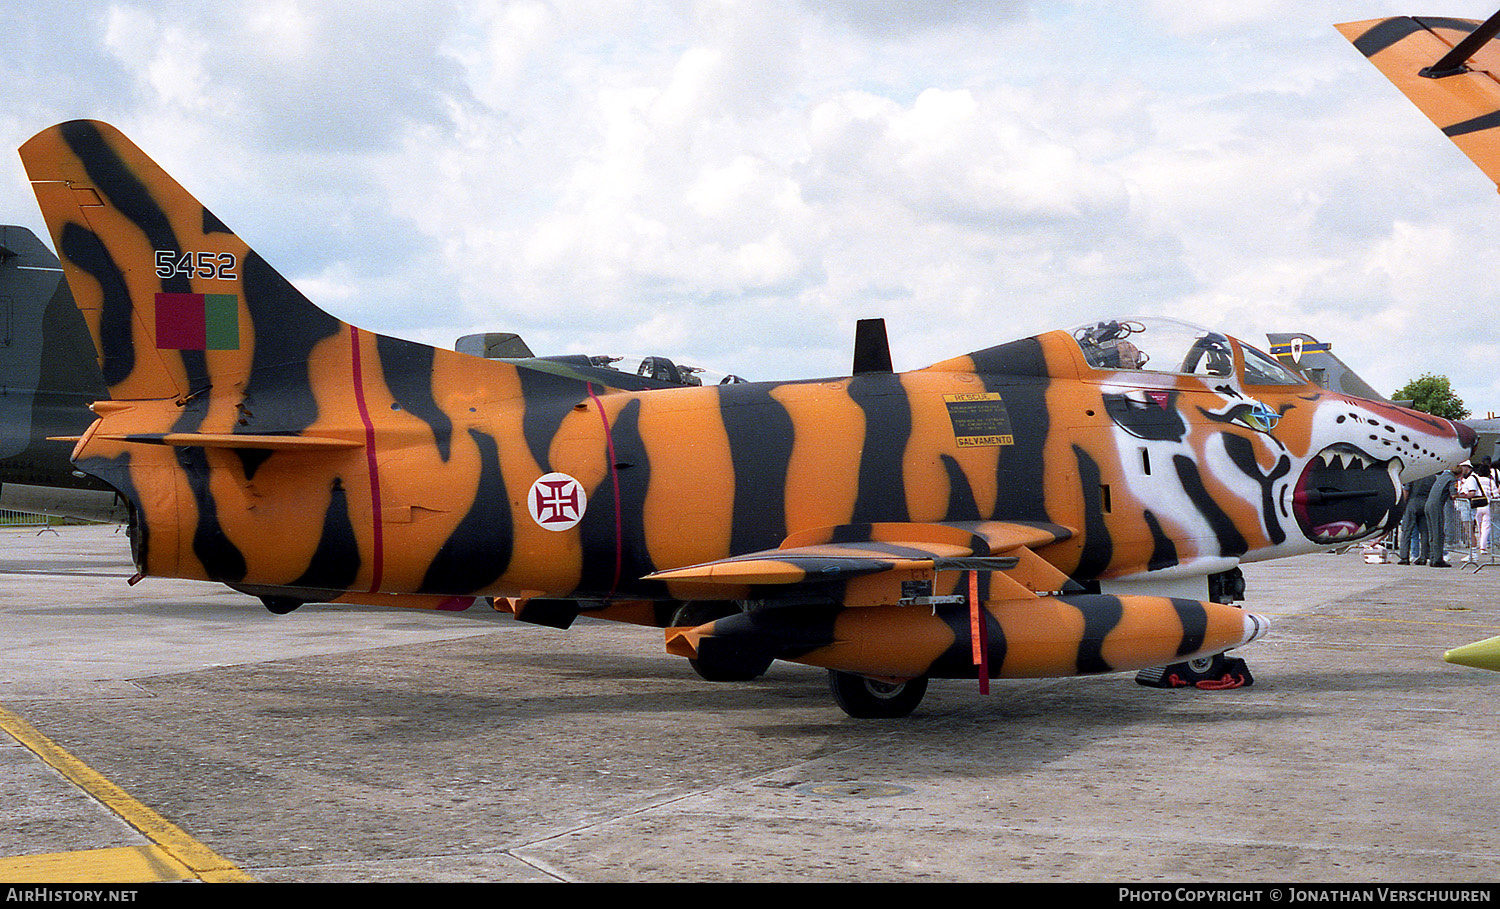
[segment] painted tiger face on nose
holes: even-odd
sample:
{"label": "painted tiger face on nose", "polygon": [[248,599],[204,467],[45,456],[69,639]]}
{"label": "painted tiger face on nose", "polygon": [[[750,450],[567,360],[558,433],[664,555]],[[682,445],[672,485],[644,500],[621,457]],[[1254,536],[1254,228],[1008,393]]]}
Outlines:
{"label": "painted tiger face on nose", "polygon": [[1398,518],[1404,497],[1403,483],[1434,474],[1468,457],[1476,441],[1473,431],[1464,425],[1398,406],[1338,395],[1328,395],[1316,407],[1310,441],[1321,444],[1298,473],[1292,500],[1297,524],[1304,536],[1317,543],[1340,543],[1389,529]]}

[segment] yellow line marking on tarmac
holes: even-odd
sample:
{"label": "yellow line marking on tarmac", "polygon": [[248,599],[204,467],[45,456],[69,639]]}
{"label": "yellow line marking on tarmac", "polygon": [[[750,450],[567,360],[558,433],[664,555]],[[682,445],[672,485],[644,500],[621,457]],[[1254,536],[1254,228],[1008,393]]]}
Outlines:
{"label": "yellow line marking on tarmac", "polygon": [[0,728],[156,844],[152,846],[0,858],[0,879],[13,880],[32,871],[53,882],[139,882],[198,879],[207,882],[250,882],[254,879],[66,751],[13,712],[0,706]]}
{"label": "yellow line marking on tarmac", "polygon": [[1398,619],[1388,618],[1352,616],[1330,616],[1330,618],[1337,618],[1345,620],[1390,624],[1427,625],[1444,627],[1490,629],[1500,628],[1500,626],[1493,623],[1461,622],[1451,621]]}
{"label": "yellow line marking on tarmac", "polygon": [[0,858],[0,878],[13,883],[135,883],[198,880],[197,876],[188,868],[175,860],[159,846],[135,846]]}

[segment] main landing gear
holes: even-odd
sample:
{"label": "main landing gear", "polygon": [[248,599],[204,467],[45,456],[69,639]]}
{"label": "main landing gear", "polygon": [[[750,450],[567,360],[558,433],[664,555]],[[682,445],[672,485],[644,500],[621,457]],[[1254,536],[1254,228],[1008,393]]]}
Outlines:
{"label": "main landing gear", "polygon": [[[702,656],[689,658],[689,662],[695,672],[704,680],[718,682],[750,681],[758,678],[766,672],[774,660],[772,656],[755,651],[718,648],[710,658]],[[686,601],[675,612],[671,621],[673,627],[695,627],[736,614],[741,611],[735,603],[728,601]]]}
{"label": "main landing gear", "polygon": [[829,670],[829,685],[836,703],[850,716],[856,718],[900,718],[909,715],[922,700],[927,689],[928,681],[926,677],[919,677],[900,682],[889,682],[836,670]]}
{"label": "main landing gear", "polygon": [[259,598],[267,610],[275,615],[285,615],[291,613],[303,605],[304,601],[288,597],[278,596],[263,596]]}
{"label": "main landing gear", "polygon": [[[857,718],[898,718],[907,716],[917,707],[925,695],[928,680],[924,677],[901,681],[881,680],[843,671],[829,670],[829,685],[835,701],[849,716]],[[700,648],[697,656],[688,658],[693,669],[703,680],[719,682],[756,680],[768,670],[774,659],[766,650],[747,643],[734,647],[732,634],[728,639],[715,639],[717,646]],[[736,603],[728,601],[688,601],[680,604],[671,618],[671,626],[692,628],[739,614],[742,610]]]}
{"label": "main landing gear", "polygon": [[1253,684],[1253,679],[1245,660],[1222,653],[1168,666],[1148,668],[1137,672],[1136,682],[1144,686],[1166,688],[1191,687],[1207,690],[1215,690],[1244,687]]}

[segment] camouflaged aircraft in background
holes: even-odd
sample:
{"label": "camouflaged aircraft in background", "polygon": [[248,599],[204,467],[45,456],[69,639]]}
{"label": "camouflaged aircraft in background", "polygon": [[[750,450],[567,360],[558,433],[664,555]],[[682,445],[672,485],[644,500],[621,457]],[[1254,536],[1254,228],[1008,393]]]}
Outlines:
{"label": "camouflaged aircraft in background", "polygon": [[1374,401],[1390,403],[1388,398],[1377,391],[1360,377],[1334,354],[1330,343],[1319,341],[1310,334],[1298,332],[1294,333],[1267,333],[1270,353],[1287,368],[1303,376],[1315,385],[1339,393]]}
{"label": "camouflaged aircraft in background", "polygon": [[640,391],[654,389],[745,383],[741,377],[679,362],[663,356],[625,356],[576,354],[536,356],[518,334],[505,332],[466,335],[456,340],[455,349],[462,353],[510,362],[586,382],[592,382],[618,390]]}
{"label": "camouflaged aircraft in background", "polygon": [[111,521],[125,521],[127,513],[124,503],[106,483],[81,471],[70,462],[71,443],[51,438],[80,435],[94,419],[87,406],[107,396],[90,333],[71,297],[57,258],[29,229],[14,225],[0,225],[0,509]]}
{"label": "camouflaged aircraft in background", "polygon": [[853,716],[900,716],[915,708],[931,678],[1045,677],[1139,669],[1214,655],[1260,637],[1267,623],[1233,606],[1240,562],[1312,552],[1384,531],[1402,506],[1402,483],[1462,461],[1474,436],[1444,419],[1323,391],[1233,337],[1166,320],[1112,320],[1017,340],[897,375],[878,322],[861,322],[851,377],[625,390],[602,380],[432,348],[358,329],[319,310],[119,132],[100,122],[74,121],[43,130],[20,150],[77,301],[95,337],[108,396],[74,451],[75,464],[119,490],[131,504],[131,543],[139,574],[215,580],[260,597],[275,611],[332,601],[459,609],[485,597],[524,620],[567,627],[579,614],[664,627],[668,651],[687,657],[705,678],[754,678],[778,658],[827,668],[837,701]]}

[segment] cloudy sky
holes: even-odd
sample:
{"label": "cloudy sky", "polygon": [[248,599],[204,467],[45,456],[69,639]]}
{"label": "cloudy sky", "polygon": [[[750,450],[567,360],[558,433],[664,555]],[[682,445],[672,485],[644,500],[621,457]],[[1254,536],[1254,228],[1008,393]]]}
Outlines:
{"label": "cloudy sky", "polygon": [[[1213,326],[1265,347],[1265,331],[1310,331],[1386,393],[1423,372],[1445,373],[1478,416],[1500,405],[1500,195],[1331,25],[1404,13],[1486,18],[1497,0],[1452,0],[1411,9],[1411,0],[738,0],[531,0],[363,2],[34,2],[7,17],[0,144],[13,149],[46,125],[83,116],[118,126],[319,305],[365,328],[445,346],[469,331],[518,330],[538,352],[656,353],[762,380],[847,373],[856,319],[885,317],[898,370],[916,367],[991,344],[1112,314],[1168,315]],[[46,233],[17,157],[0,158],[0,219]]]}

